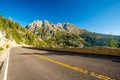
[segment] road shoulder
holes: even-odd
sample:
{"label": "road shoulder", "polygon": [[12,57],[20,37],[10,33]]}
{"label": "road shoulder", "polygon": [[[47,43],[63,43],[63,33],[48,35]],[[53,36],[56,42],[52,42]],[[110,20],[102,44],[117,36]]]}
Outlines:
{"label": "road shoulder", "polygon": [[7,49],[6,49],[0,52],[0,80],[2,80],[4,76],[5,67],[6,65],[5,66],[6,62],[7,58],[8,58],[8,54],[10,50],[10,48],[9,48]]}

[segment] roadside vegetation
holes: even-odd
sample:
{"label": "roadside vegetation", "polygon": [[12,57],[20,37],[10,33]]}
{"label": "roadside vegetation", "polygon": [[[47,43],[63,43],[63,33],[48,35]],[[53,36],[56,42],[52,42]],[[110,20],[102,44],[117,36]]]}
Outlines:
{"label": "roadside vegetation", "polygon": [[6,46],[6,48],[9,48],[10,47],[8,43]]}
{"label": "roadside vegetation", "polygon": [[108,42],[108,46],[111,47],[117,47],[117,44],[115,40],[111,34],[110,36],[110,40]]}
{"label": "roadside vegetation", "polygon": [[[0,16],[0,29],[4,31],[6,34],[6,36],[5,37],[10,40],[15,40],[16,42],[16,43],[20,44],[24,43],[28,45],[37,46],[43,46],[39,43],[41,42],[38,37],[38,36],[33,33],[29,31],[25,28],[20,26],[20,24],[14,21],[10,18],[8,18],[8,19],[2,16]],[[9,45],[5,46],[8,47],[9,47]]]}
{"label": "roadside vegetation", "polygon": [[4,48],[0,47],[0,51],[4,50]]}
{"label": "roadside vegetation", "polygon": [[117,47],[120,48],[120,37],[117,44]]}

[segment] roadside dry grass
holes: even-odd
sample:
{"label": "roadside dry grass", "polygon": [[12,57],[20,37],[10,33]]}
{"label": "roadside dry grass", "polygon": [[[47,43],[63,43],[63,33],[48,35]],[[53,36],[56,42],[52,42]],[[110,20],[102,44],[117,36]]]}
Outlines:
{"label": "roadside dry grass", "polygon": [[118,48],[107,48],[98,47],[94,48],[40,48],[38,49],[47,50],[59,51],[72,52],[83,53],[96,54],[105,55],[116,56],[120,56],[120,49]]}

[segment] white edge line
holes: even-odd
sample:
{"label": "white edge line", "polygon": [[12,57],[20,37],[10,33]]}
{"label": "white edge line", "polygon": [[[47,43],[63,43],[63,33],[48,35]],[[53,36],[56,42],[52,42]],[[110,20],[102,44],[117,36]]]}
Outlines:
{"label": "white edge line", "polygon": [[9,49],[7,56],[7,58],[5,70],[4,76],[3,80],[7,80],[8,67],[9,61],[9,55],[10,51],[9,53],[10,49]]}

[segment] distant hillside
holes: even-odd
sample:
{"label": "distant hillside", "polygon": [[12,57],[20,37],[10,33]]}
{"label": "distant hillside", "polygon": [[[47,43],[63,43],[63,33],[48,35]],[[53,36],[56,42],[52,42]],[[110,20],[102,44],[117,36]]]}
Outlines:
{"label": "distant hillside", "polygon": [[[101,34],[90,32],[86,30],[74,25],[70,23],[62,23],[54,24],[46,20],[43,21],[37,20],[33,22],[32,23],[27,25],[26,28],[30,31],[37,35],[43,40],[46,42],[47,42],[48,46],[61,47],[86,47],[101,46],[107,46],[108,44],[109,38],[110,40],[110,35]],[[113,36],[116,42],[117,42],[117,41],[120,36]]]}
{"label": "distant hillside", "polygon": [[113,35],[109,34],[111,35],[106,34],[101,34],[99,33],[89,32],[88,31],[83,33],[82,32],[81,37],[85,39],[85,41],[89,43],[89,46],[93,46],[91,47],[98,46],[108,46],[108,42],[110,41],[110,37],[112,36],[116,43],[117,43],[119,38],[120,38],[120,36]]}

